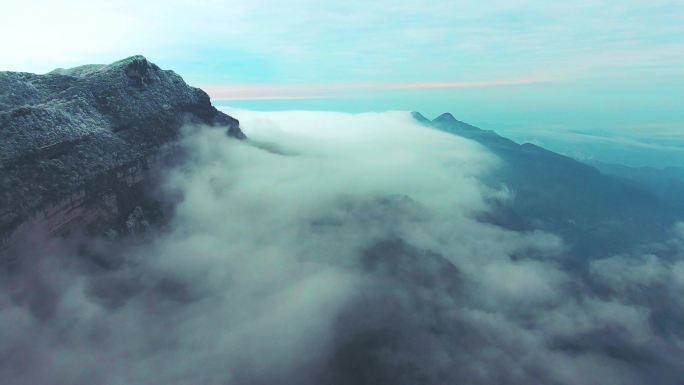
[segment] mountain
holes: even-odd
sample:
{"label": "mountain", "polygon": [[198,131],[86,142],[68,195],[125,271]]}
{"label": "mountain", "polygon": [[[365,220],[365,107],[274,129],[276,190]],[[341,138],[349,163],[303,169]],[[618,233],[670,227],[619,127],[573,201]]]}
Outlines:
{"label": "mountain", "polygon": [[678,211],[684,210],[684,169],[677,167],[658,168],[652,167],[631,167],[622,165],[605,163],[597,161],[588,161],[588,163],[607,175],[611,175],[631,181],[643,188],[648,190],[657,196],[664,202]]}
{"label": "mountain", "polygon": [[594,256],[621,251],[636,244],[654,241],[666,234],[678,218],[684,218],[684,206],[675,210],[649,189],[619,176],[608,175],[589,165],[529,143],[519,144],[492,131],[483,130],[454,118],[452,114],[446,113],[431,121],[415,111],[412,116],[418,121],[433,128],[476,141],[488,149],[502,160],[502,166],[486,179],[494,187],[507,186],[513,193],[513,198],[507,207],[504,215],[509,226],[520,228],[536,228],[558,233],[571,245],[573,251],[585,256]]}
{"label": "mountain", "polygon": [[59,233],[73,228],[96,227],[112,221],[126,219],[141,202],[140,186],[173,151],[167,151],[179,134],[180,128],[188,123],[225,127],[228,135],[240,139],[244,138],[238,121],[214,108],[206,92],[189,86],[173,71],[163,70],[142,56],[135,56],[107,65],[89,65],[68,69],[59,69],[44,75],[0,71],[0,240],[28,234],[31,228],[41,227],[51,233]]}

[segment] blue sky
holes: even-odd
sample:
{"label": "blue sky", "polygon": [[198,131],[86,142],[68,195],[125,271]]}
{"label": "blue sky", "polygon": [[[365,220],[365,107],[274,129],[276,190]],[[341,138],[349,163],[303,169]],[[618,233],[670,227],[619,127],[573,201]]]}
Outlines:
{"label": "blue sky", "polygon": [[219,104],[260,109],[318,109],[352,111],[383,110],[419,110],[430,116],[449,110],[460,119],[519,138],[546,143],[562,142],[579,156],[588,137],[597,137],[598,142],[666,146],[665,154],[648,163],[684,164],[684,106],[684,1],[605,0],[558,2],[537,0],[447,1],[265,1],[90,1],[40,1],[25,2],[1,0],[0,28],[3,50],[0,69],[40,72],[87,63],[107,63],[139,52],[165,68],[172,68],[192,84],[205,88]]}

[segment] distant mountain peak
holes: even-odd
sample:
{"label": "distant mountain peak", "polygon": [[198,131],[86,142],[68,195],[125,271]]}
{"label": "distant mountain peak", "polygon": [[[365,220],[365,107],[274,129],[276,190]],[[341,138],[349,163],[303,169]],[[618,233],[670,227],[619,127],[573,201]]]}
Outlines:
{"label": "distant mountain peak", "polygon": [[450,131],[456,130],[460,131],[486,132],[478,128],[462,121],[458,120],[449,112],[445,112],[430,122],[434,125]]}
{"label": "distant mountain peak", "polygon": [[445,112],[433,120],[433,122],[441,123],[439,122],[453,122],[458,120],[450,113],[449,112]]}
{"label": "distant mountain peak", "polygon": [[413,111],[411,114],[413,118],[414,119],[420,123],[425,124],[429,124],[431,121],[419,112]]}
{"label": "distant mountain peak", "polygon": [[469,130],[482,131],[478,128],[466,123],[456,119],[451,113],[447,112],[444,113],[432,120],[429,119],[420,113],[415,111],[411,113],[413,118],[417,121],[423,124],[430,125],[436,125],[445,128],[456,128]]}

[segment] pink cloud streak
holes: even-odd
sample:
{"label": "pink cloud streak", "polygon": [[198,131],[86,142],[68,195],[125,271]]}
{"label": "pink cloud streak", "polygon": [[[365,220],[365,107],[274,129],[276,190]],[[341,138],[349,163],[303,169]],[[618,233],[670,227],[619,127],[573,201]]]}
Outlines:
{"label": "pink cloud streak", "polygon": [[202,87],[213,99],[228,100],[272,100],[307,99],[324,98],[352,94],[356,92],[371,92],[394,91],[453,89],[464,89],[487,88],[536,84],[551,81],[547,77],[529,77],[527,78],[469,81],[449,82],[419,82],[397,83],[353,83],[322,85],[279,85],[257,84],[213,85],[207,85]]}

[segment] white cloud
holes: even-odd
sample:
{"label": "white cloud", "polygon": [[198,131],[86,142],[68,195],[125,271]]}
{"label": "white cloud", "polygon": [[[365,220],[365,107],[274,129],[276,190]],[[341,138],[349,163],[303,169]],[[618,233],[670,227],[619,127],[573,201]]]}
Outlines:
{"label": "white cloud", "polygon": [[[229,140],[221,129],[188,127],[183,144],[188,157],[165,177],[164,197],[178,200],[170,224],[146,240],[124,245],[97,240],[86,244],[91,254],[118,263],[109,269],[98,269],[65,246],[64,255],[29,249],[12,274],[4,274],[0,294],[0,330],[13,332],[0,346],[0,374],[9,384],[62,383],[356,383],[364,376],[377,375],[377,383],[500,383],[501,377],[512,383],[648,383],[653,379],[642,364],[651,362],[664,384],[680,378],[681,370],[671,364],[683,356],[678,343],[652,319],[663,311],[649,301],[671,277],[681,278],[681,262],[666,263],[647,257],[624,263],[620,256],[590,264],[587,275],[562,265],[563,241],[542,232],[518,233],[476,219],[489,209],[487,199],[507,199],[507,194],[483,186],[481,178],[501,163],[475,142],[423,127],[402,112],[353,114],[295,111],[272,113],[232,110],[250,139],[245,142]],[[668,307],[665,319],[678,321],[680,305]]]}
{"label": "white cloud", "polygon": [[[479,81],[537,76],[561,78],[622,73],[614,68],[656,66],[671,76],[680,58],[681,19],[684,9],[675,1],[639,2],[635,1],[621,2],[610,0],[556,4],[540,1],[491,1],[484,3],[460,1],[436,1],[431,3],[408,1],[345,2],[300,0],[286,3],[269,0],[246,2],[232,1],[140,1],[118,0],[113,2],[72,0],[56,3],[43,0],[29,4],[13,1],[3,5],[0,27],[6,54],[0,60],[0,69],[44,71],[54,67],[109,61],[140,52],[167,63],[183,62],[210,63],[202,69],[216,71],[212,76],[239,82],[242,75],[219,73],[237,70],[230,64],[244,60],[249,63],[241,72],[249,72],[254,65],[264,61],[282,82],[381,81]],[[204,74],[191,74],[198,78]]]}

